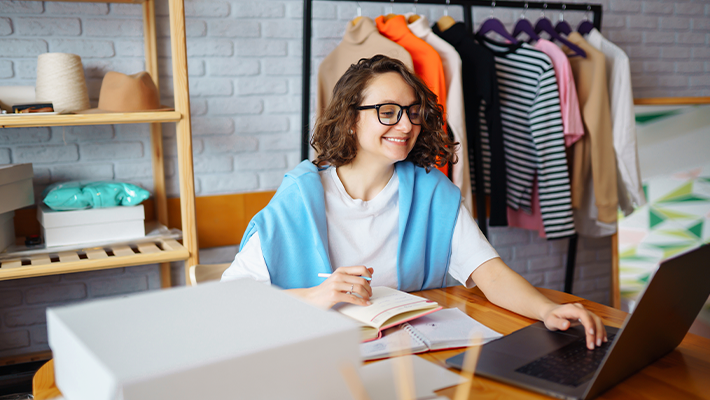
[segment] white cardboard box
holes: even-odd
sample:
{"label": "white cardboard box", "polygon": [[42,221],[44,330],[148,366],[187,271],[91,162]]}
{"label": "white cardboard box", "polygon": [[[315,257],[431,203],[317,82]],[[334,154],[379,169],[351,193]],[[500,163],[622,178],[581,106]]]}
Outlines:
{"label": "white cardboard box", "polygon": [[91,242],[135,239],[145,236],[144,220],[145,216],[143,204],[129,207],[124,206],[71,211],[58,211],[52,210],[42,203],[37,209],[37,218],[42,227],[42,233],[47,247],[82,244]]}
{"label": "white cardboard box", "polygon": [[0,213],[0,253],[9,246],[15,242],[14,217],[14,211],[4,213]]}
{"label": "white cardboard box", "polygon": [[33,177],[33,171],[32,164],[0,164],[0,214],[35,204],[34,203],[34,196],[32,179]]}
{"label": "white cardboard box", "polygon": [[218,282],[139,294],[128,297],[93,301],[78,305],[48,308],[47,313],[48,339],[53,353],[56,384],[67,400],[118,400],[273,399],[316,400],[349,399],[350,395],[339,372],[341,365],[348,363],[357,369],[360,365],[359,348],[360,333],[357,324],[335,312],[318,309],[280,290],[248,279],[222,283]]}

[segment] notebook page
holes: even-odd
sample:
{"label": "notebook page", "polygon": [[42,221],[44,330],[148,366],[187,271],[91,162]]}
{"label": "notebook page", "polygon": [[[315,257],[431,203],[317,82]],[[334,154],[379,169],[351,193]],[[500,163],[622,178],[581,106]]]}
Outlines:
{"label": "notebook page", "polygon": [[345,304],[339,305],[333,308],[339,312],[365,324],[377,328],[382,327],[391,317],[409,312],[437,307],[436,303],[432,301],[387,287],[372,287],[373,295],[370,297],[371,305],[366,307],[350,304]]}
{"label": "notebook page", "polygon": [[390,354],[402,352],[409,353],[416,353],[428,350],[427,345],[420,339],[416,336],[411,336],[410,331],[406,327],[411,327],[408,322],[401,325],[390,328],[383,331],[383,337],[374,341],[366,342],[360,344],[360,353],[363,360],[366,361],[389,357]]}
{"label": "notebook page", "polygon": [[458,347],[467,347],[473,345],[471,340],[474,331],[480,331],[482,334],[482,343],[486,343],[503,336],[503,335],[487,327],[456,308],[450,308],[441,310],[435,313],[430,314],[409,322],[409,323],[419,334],[430,349],[434,350]]}
{"label": "notebook page", "polygon": [[[404,356],[409,358],[414,372],[415,395],[417,399],[436,399],[435,391],[463,383],[466,379],[451,371],[417,356]],[[362,366],[360,372],[363,383],[371,400],[390,400],[398,398],[395,383],[395,378],[392,358]]]}

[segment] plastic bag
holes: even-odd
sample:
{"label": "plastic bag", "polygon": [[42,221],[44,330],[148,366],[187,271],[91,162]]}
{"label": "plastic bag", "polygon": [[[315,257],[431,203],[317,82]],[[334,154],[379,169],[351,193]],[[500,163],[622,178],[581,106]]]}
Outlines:
{"label": "plastic bag", "polygon": [[134,206],[139,204],[151,195],[148,191],[132,184],[113,181],[73,181],[52,184],[43,191],[42,195],[44,203],[51,209],[59,211],[77,210],[91,208],[105,208],[119,206]]}

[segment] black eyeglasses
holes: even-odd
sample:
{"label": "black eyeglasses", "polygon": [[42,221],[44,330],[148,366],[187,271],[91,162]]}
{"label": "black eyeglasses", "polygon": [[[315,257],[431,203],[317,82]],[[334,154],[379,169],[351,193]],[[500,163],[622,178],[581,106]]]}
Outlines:
{"label": "black eyeglasses", "polygon": [[378,119],[380,123],[386,126],[392,126],[397,124],[400,120],[405,110],[412,125],[421,125],[422,121],[421,106],[420,104],[415,104],[407,106],[402,106],[395,103],[384,103],[382,104],[361,106],[356,109],[360,110],[375,109],[377,110]]}

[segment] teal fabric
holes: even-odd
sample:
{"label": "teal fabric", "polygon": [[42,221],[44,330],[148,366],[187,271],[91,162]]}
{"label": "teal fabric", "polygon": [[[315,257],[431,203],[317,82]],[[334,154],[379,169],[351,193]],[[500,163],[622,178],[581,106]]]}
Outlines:
{"label": "teal fabric", "polygon": [[52,184],[43,191],[42,195],[44,203],[53,210],[61,211],[76,210],[91,208],[105,208],[119,206],[134,206],[139,204],[151,195],[148,191],[132,184],[112,181],[73,181]]}
{"label": "teal fabric", "polygon": [[[324,193],[318,170],[312,163],[306,160],[287,174],[270,203],[251,220],[242,239],[240,251],[254,233],[259,232],[262,252],[273,284],[285,289],[314,287],[323,281],[316,274],[332,272],[328,253]],[[399,237],[397,261],[399,289],[405,291],[414,291],[444,287],[450,259],[452,238],[461,199],[460,191],[439,170],[433,170],[429,173],[409,162],[400,162],[395,165],[399,180]]]}

